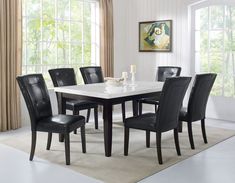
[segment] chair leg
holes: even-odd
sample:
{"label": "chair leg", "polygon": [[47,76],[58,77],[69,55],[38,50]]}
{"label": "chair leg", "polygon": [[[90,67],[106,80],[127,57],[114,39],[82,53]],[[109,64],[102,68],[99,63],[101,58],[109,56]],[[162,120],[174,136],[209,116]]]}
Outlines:
{"label": "chair leg", "polygon": [[89,108],[87,111],[87,116],[86,121],[88,124],[89,121],[91,109]]}
{"label": "chair leg", "polygon": [[146,147],[149,148],[150,146],[150,131],[146,130]]}
{"label": "chair leg", "polygon": [[179,121],[178,128],[178,132],[182,133],[183,131],[183,122],[181,121]]}
{"label": "chair leg", "polygon": [[179,141],[178,134],[178,130],[176,127],[174,130],[174,138],[176,150],[178,155],[180,156],[181,155]]}
{"label": "chair leg", "polygon": [[159,164],[163,164],[162,160],[161,145],[161,133],[156,133],[156,144],[157,148],[158,160]]}
{"label": "chair leg", "polygon": [[158,107],[155,103],[155,113],[157,113],[157,109]]}
{"label": "chair leg", "polygon": [[30,161],[32,161],[34,156],[36,144],[37,132],[36,131],[32,131],[31,147],[30,157]]}
{"label": "chair leg", "polygon": [[129,142],[129,128],[126,128],[125,126],[124,135],[124,155],[127,156],[128,156],[128,152]]}
{"label": "chair leg", "polygon": [[195,149],[193,137],[192,128],[192,123],[190,122],[188,122],[188,132],[189,138],[191,149]]}
{"label": "chair leg", "polygon": [[143,105],[141,101],[139,103],[139,115],[142,115],[142,109]]}
{"label": "chair leg", "polygon": [[86,153],[86,144],[85,131],[85,126],[86,125],[82,126],[80,130],[81,132],[82,148],[82,152],[85,153]]}
{"label": "chair leg", "polygon": [[50,131],[48,134],[47,144],[47,148],[45,149],[50,150],[52,137],[52,133]]}
{"label": "chair leg", "polygon": [[202,119],[201,122],[201,128],[204,141],[204,143],[207,143],[207,139],[205,127],[205,119]]}
{"label": "chair leg", "polygon": [[95,107],[94,110],[94,117],[95,125],[95,129],[98,129],[98,107]]}
{"label": "chair leg", "polygon": [[123,123],[124,123],[126,118],[125,107],[125,103],[124,101],[121,105],[122,109],[122,113]]}
{"label": "chair leg", "polygon": [[70,138],[69,133],[65,133],[67,134],[64,134],[65,142],[65,153],[66,165],[70,165]]}
{"label": "chair leg", "polygon": [[[73,111],[73,115],[79,115],[79,110],[74,109]],[[77,134],[77,129],[75,129],[74,132],[74,134]]]}

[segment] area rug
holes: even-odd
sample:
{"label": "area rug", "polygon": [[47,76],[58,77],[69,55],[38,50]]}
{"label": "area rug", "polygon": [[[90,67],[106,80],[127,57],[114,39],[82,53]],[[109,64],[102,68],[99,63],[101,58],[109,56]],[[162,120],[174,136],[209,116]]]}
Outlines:
{"label": "area rug", "polygon": [[[101,126],[99,130],[95,130],[93,125],[87,125],[86,130],[87,152],[85,155],[81,151],[81,147],[80,134],[71,134],[71,166],[65,166],[64,144],[59,142],[58,141],[58,135],[54,135],[52,140],[51,151],[46,150],[47,133],[38,133],[37,143],[35,156],[57,164],[102,181],[110,183],[130,183],[137,182],[142,179],[160,171],[199,152],[204,150],[213,145],[235,135],[235,131],[211,127],[206,127],[208,139],[208,144],[204,144],[201,133],[200,126],[201,125],[193,124],[193,129],[195,145],[196,150],[191,150],[190,148],[187,131],[185,127],[183,133],[179,133],[179,138],[182,156],[177,156],[173,138],[173,132],[164,133],[162,137],[162,145],[163,165],[158,164],[155,141],[155,134],[151,132],[151,148],[145,148],[145,132],[137,130],[130,130],[129,156],[124,156],[123,153],[124,142],[123,133],[123,123],[114,123],[113,128],[113,140],[112,157],[104,157],[103,131]],[[0,142],[7,145],[29,153],[30,152],[31,134],[30,132],[25,132],[24,134],[20,134],[16,137],[11,137]]]}

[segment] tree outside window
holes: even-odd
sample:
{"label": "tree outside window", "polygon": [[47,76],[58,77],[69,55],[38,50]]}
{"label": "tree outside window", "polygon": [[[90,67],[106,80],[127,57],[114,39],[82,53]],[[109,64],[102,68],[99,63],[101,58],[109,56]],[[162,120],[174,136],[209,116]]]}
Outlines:
{"label": "tree outside window", "polygon": [[23,74],[36,73],[42,73],[48,85],[53,86],[48,73],[48,70],[53,68],[70,67],[74,67],[77,77],[78,84],[82,82],[82,78],[80,74],[79,68],[83,66],[99,65],[99,0],[23,0],[22,4],[23,14],[23,63],[22,68]]}

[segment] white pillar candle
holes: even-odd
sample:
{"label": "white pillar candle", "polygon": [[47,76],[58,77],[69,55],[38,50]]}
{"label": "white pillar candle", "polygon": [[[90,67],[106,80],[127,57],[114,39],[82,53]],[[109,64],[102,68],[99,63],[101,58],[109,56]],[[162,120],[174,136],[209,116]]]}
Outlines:
{"label": "white pillar candle", "polygon": [[131,65],[130,68],[130,72],[132,73],[136,73],[136,65]]}
{"label": "white pillar candle", "polygon": [[126,72],[122,72],[122,78],[126,79],[127,77],[128,79],[128,73]]}

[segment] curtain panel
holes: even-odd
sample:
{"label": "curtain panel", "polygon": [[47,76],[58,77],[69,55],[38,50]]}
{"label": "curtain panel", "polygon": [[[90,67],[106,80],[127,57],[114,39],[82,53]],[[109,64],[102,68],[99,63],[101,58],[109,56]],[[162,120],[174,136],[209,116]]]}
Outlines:
{"label": "curtain panel", "polygon": [[105,76],[113,77],[114,73],[114,42],[113,23],[113,5],[112,0],[100,0],[100,47],[100,64],[104,73],[104,77]]}
{"label": "curtain panel", "polygon": [[21,0],[0,0],[0,131],[5,131],[18,128],[21,126],[20,107],[20,100],[19,89],[16,82],[16,76],[21,74],[21,51],[22,45],[21,47],[22,42],[21,29]]}

